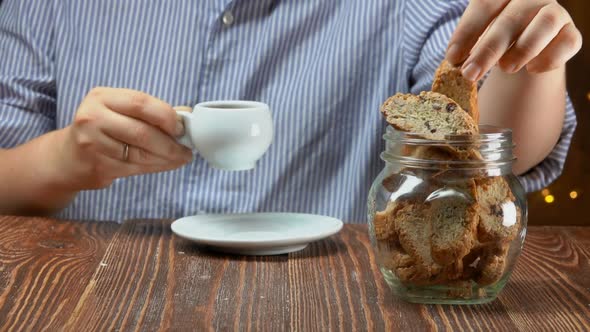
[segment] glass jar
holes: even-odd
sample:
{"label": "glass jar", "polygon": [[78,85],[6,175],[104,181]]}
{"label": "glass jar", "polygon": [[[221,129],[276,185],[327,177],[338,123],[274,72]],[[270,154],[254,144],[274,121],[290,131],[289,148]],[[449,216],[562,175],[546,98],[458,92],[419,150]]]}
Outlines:
{"label": "glass jar", "polygon": [[368,198],[369,228],[370,236],[381,271],[394,294],[409,302],[427,303],[471,304],[488,302],[495,299],[506,283],[521,251],[526,232],[527,209],[525,192],[511,168],[514,160],[511,130],[482,125],[478,136],[449,136],[443,141],[428,140],[417,135],[398,131],[389,126],[384,137],[387,146],[381,157],[387,164],[373,184]]}

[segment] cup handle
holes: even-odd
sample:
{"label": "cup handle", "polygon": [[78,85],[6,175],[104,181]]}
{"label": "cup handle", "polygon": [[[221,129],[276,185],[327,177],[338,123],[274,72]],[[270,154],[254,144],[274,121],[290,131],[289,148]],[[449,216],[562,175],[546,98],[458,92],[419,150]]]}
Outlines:
{"label": "cup handle", "polygon": [[177,142],[178,142],[194,151],[195,147],[191,139],[190,130],[190,113],[185,111],[183,111],[175,110],[177,115],[183,123],[184,127],[184,133],[182,137],[177,138]]}

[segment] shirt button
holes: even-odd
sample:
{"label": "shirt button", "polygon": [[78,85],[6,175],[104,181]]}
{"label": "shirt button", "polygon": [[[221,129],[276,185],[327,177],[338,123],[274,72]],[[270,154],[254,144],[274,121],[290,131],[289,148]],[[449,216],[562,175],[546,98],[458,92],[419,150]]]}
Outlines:
{"label": "shirt button", "polygon": [[222,21],[224,25],[228,26],[232,25],[234,21],[234,17],[232,13],[229,11],[226,11],[222,17]]}

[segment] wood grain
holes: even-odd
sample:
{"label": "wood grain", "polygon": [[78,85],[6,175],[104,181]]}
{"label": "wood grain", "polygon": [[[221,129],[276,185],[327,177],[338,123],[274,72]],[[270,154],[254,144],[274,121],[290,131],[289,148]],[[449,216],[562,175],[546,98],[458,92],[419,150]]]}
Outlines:
{"label": "wood grain", "polygon": [[67,222],[36,218],[0,217],[0,331],[10,331],[27,330],[31,331],[54,330],[64,324],[98,265],[110,239],[119,225],[108,223],[91,223]]}
{"label": "wood grain", "polygon": [[116,235],[103,260],[106,266],[100,267],[90,282],[67,325],[66,330],[100,331],[105,330],[152,330],[158,328],[162,330],[187,331],[212,329],[219,330],[284,330],[288,321],[287,286],[287,256],[251,257],[234,257],[210,253],[204,248],[197,248],[186,241],[172,236],[168,221],[133,221],[125,224]]}
{"label": "wood grain", "polygon": [[307,249],[290,255],[289,260],[289,277],[291,308],[291,326],[293,330],[307,331],[330,326],[350,330],[385,330],[398,329],[407,330],[413,327],[422,329],[430,323],[421,319],[421,314],[416,305],[408,305],[391,297],[390,290],[383,280],[381,273],[377,268],[368,239],[366,225],[347,225],[339,236],[311,244]]}
{"label": "wood grain", "polygon": [[[346,330],[385,330],[420,331],[437,329],[468,330],[514,330],[516,325],[506,314],[507,308],[498,300],[491,304],[475,306],[450,306],[409,304],[393,297],[378,268],[367,235],[367,227],[363,225],[347,225],[341,235],[328,240],[312,244],[310,250],[294,254],[289,258],[290,276],[293,298],[292,319],[293,330],[309,330],[313,328],[340,327]],[[295,296],[298,292],[292,290],[304,287],[305,296]]]}
{"label": "wood grain", "polygon": [[508,313],[521,330],[538,330],[541,326],[539,321],[542,317],[542,325],[544,329],[553,331],[562,330],[581,331],[590,329],[590,285],[589,246],[580,246],[571,239],[566,232],[562,231],[557,227],[538,227],[527,236],[524,252],[521,256],[509,283],[500,298],[501,302],[511,309]]}
{"label": "wood grain", "polygon": [[[590,330],[590,229],[559,227],[531,227],[523,253],[508,284],[497,300],[489,304],[472,306],[419,305],[406,303],[394,297],[384,281],[378,268],[368,239],[366,225],[346,225],[341,233],[328,239],[313,243],[305,250],[288,255],[263,257],[239,257],[209,252],[171,234],[168,221],[130,221],[118,229],[101,260],[94,258],[98,265],[84,292],[80,292],[82,280],[73,284],[65,283],[54,273],[36,282],[34,278],[19,278],[1,289],[11,289],[11,296],[0,299],[0,313],[13,313],[3,326],[35,326],[31,322],[45,321],[69,311],[70,317],[65,325],[50,325],[66,331],[101,331],[105,330],[136,331],[170,330],[177,331],[211,330],[234,331],[392,330],[415,331],[431,330],[484,331]],[[32,263],[37,258],[29,258],[28,264],[21,264],[35,249],[30,246],[13,247],[2,245],[2,266],[20,266],[21,274],[34,276],[42,264]],[[41,306],[37,289],[48,294],[59,292],[66,294],[75,293],[79,300],[67,310],[56,304]],[[24,219],[11,223],[28,222],[20,231],[4,226],[2,239],[17,239],[19,233],[28,233],[34,224]],[[73,257],[63,255],[53,261],[55,266],[67,265]],[[47,224],[60,223],[40,220]]]}
{"label": "wood grain", "polygon": [[564,231],[567,236],[568,240],[572,240],[578,243],[578,244],[587,248],[590,248],[590,227],[569,227],[565,228],[557,228]]}

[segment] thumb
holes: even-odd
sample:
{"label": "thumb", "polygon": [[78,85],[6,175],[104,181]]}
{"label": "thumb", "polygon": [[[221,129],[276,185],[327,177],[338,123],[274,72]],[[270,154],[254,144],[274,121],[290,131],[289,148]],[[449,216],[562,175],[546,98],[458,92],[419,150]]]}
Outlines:
{"label": "thumb", "polygon": [[[185,131],[184,124],[184,123],[180,115],[176,114],[176,133],[178,137],[183,136]],[[176,111],[192,113],[192,108],[188,106],[174,106],[173,109]]]}

